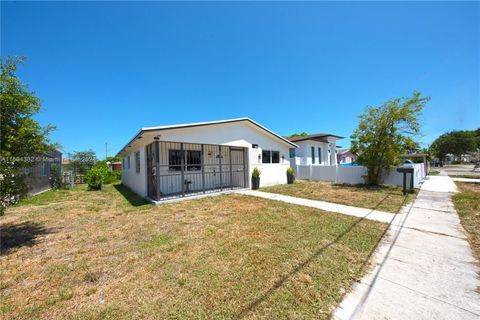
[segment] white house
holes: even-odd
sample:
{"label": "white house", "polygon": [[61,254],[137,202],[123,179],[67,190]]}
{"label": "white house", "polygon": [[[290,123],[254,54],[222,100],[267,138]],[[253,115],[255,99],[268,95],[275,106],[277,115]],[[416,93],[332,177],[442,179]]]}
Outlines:
{"label": "white house", "polygon": [[286,171],[290,164],[289,159],[290,148],[297,148],[296,144],[278,135],[249,118],[241,118],[218,121],[142,128],[116,155],[122,157],[122,183],[140,195],[156,201],[169,198],[203,193],[216,192],[229,189],[250,187],[252,169],[257,167],[261,170],[260,185],[263,186],[286,183]]}
{"label": "white house", "polygon": [[294,167],[298,165],[327,165],[325,166],[337,165],[336,146],[336,141],[343,138],[343,137],[325,133],[320,133],[304,136],[291,137],[285,138],[298,145],[298,148],[291,151],[290,158],[291,166]]}

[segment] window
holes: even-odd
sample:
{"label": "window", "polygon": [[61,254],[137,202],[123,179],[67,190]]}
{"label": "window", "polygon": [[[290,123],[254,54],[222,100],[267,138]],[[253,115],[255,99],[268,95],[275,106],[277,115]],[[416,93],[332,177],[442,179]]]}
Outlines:
{"label": "window", "polygon": [[295,148],[290,148],[289,151],[289,157],[291,158],[295,158]]}
{"label": "window", "polygon": [[127,169],[130,169],[131,165],[130,156],[129,154],[127,157]]}
{"label": "window", "polygon": [[181,171],[181,150],[169,150],[169,170],[172,171]]}
{"label": "window", "polygon": [[280,163],[280,158],[279,151],[273,151],[271,152],[272,158],[272,163]]}
{"label": "window", "polygon": [[311,150],[312,164],[316,163],[315,162],[315,149],[312,145]]}
{"label": "window", "polygon": [[262,163],[271,163],[271,152],[268,150],[262,150]]}
{"label": "window", "polygon": [[140,173],[140,152],[135,152],[135,167],[136,173]]}
{"label": "window", "polygon": [[319,164],[321,164],[322,160],[322,151],[320,146],[318,149],[318,154]]}
{"label": "window", "polygon": [[42,162],[41,166],[42,170],[42,176],[47,176],[48,174],[48,163],[46,162]]}
{"label": "window", "polygon": [[187,171],[200,171],[201,169],[201,151],[189,150],[187,152]]}
{"label": "window", "polygon": [[280,155],[279,151],[262,150],[262,163],[280,163]]}
{"label": "window", "polygon": [[[202,162],[201,157],[201,151],[197,150],[186,150],[186,171],[200,171]],[[182,155],[181,150],[169,150],[169,171],[182,171]]]}

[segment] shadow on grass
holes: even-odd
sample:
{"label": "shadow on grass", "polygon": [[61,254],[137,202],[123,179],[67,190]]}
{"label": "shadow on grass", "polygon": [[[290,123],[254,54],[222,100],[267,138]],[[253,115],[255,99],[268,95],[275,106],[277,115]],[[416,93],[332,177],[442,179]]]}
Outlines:
{"label": "shadow on grass", "polygon": [[122,184],[113,184],[114,188],[133,206],[140,206],[144,205],[149,204],[149,202],[135,193],[129,188],[125,186]]}
{"label": "shadow on grass", "polygon": [[[311,263],[322,255],[325,250],[337,243],[363,221],[368,219],[367,217],[381,205],[391,195],[391,191],[373,208],[371,210],[366,216],[359,218],[353,223],[343,232],[337,236],[334,240],[325,245],[320,247],[307,259],[300,263],[286,274],[280,278],[265,292],[240,311],[237,315],[238,319],[244,318],[247,314],[255,309],[259,305],[266,300],[285,284],[290,279]],[[387,225],[364,261],[360,266],[358,271],[361,275],[368,265],[370,259],[391,226],[396,215],[393,215],[392,220]],[[397,213],[401,211],[401,206],[400,208]],[[402,205],[403,206],[405,203],[405,199]]]}
{"label": "shadow on grass", "polygon": [[5,255],[9,254],[13,250],[22,247],[26,246],[31,247],[35,245],[38,241],[39,236],[51,233],[51,231],[43,226],[41,224],[27,221],[19,224],[7,224],[0,227],[0,242],[1,246],[0,255]]}
{"label": "shadow on grass", "polygon": [[396,191],[401,190],[400,188],[396,186],[378,185],[358,184],[337,183],[332,183],[333,187],[340,188],[346,188],[363,190],[370,191]]}

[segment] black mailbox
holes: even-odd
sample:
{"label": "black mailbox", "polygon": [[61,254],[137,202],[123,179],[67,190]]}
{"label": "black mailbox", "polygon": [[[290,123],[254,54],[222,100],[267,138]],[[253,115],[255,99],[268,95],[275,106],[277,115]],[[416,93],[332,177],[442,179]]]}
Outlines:
{"label": "black mailbox", "polygon": [[403,173],[409,173],[413,174],[414,172],[414,168],[411,166],[407,165],[403,165],[401,166],[396,169],[398,171],[396,172]]}
{"label": "black mailbox", "polygon": [[403,174],[403,193],[405,196],[406,192],[406,175],[409,174],[410,174],[411,179],[410,180],[410,190],[413,190],[414,174],[414,166],[411,164],[407,163],[399,167],[397,167],[396,171]]}

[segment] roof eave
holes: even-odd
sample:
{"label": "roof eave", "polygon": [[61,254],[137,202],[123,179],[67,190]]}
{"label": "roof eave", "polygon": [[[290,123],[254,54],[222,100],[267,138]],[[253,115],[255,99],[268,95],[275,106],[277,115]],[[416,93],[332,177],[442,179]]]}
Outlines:
{"label": "roof eave", "polygon": [[118,152],[116,156],[120,156],[129,146],[137,140],[139,136],[146,132],[158,131],[176,129],[182,129],[192,127],[211,125],[228,123],[235,122],[247,121],[269,133],[285,143],[294,147],[298,149],[298,145],[293,142],[286,139],[263,126],[249,118],[239,118],[235,119],[223,120],[220,121],[204,122],[180,125],[165,126],[151,127],[143,127],[123,148]]}

